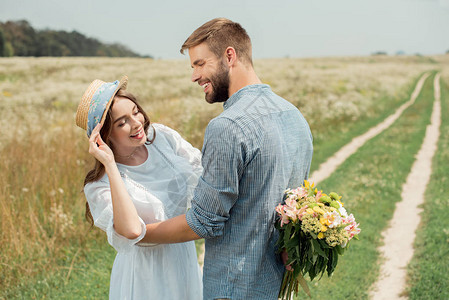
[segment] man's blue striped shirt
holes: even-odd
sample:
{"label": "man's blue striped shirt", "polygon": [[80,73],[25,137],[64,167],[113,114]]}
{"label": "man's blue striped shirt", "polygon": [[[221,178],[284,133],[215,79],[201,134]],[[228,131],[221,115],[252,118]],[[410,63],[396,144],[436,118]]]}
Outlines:
{"label": "man's blue striped shirt", "polygon": [[207,125],[202,153],[203,173],[196,188],[191,208],[186,215],[189,226],[200,236],[206,239],[203,282],[204,286],[204,299],[226,298],[235,299],[277,299],[284,270],[284,266],[276,253],[275,245],[278,235],[274,226],[276,205],[281,202],[285,189],[300,186],[307,179],[313,152],[312,137],[308,124],[297,108],[284,99],[273,93],[269,86],[264,84],[245,86],[230,97],[224,104],[224,111]]}

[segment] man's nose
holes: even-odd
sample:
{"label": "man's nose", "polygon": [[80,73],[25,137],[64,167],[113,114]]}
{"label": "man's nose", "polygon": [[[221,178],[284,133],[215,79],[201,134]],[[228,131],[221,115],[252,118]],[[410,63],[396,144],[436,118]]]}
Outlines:
{"label": "man's nose", "polygon": [[194,70],[192,73],[191,80],[193,82],[199,81],[198,80],[202,77],[198,74],[200,73]]}

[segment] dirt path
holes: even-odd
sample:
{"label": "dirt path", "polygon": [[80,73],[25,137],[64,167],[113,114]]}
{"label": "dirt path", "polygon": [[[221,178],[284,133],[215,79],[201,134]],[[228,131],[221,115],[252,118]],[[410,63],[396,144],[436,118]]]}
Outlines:
{"label": "dirt path", "polygon": [[431,124],[427,127],[424,141],[417,155],[407,180],[402,189],[402,201],[397,203],[394,215],[387,230],[383,232],[384,244],[379,250],[380,250],[385,259],[384,263],[381,267],[381,273],[380,278],[374,286],[371,295],[373,300],[392,299],[408,299],[403,293],[406,285],[406,268],[413,255],[413,242],[415,238],[415,232],[420,222],[420,213],[422,209],[418,207],[424,202],[424,194],[431,175],[432,159],[437,149],[437,144],[439,136],[439,128],[441,121],[440,88],[439,83],[440,73],[435,77],[434,84],[435,98],[431,120]]}
{"label": "dirt path", "polygon": [[395,113],[386,118],[383,122],[370,129],[366,133],[354,138],[351,142],[344,146],[325,162],[321,164],[317,170],[311,174],[309,181],[317,184],[330,176],[347,158],[353,154],[368,141],[389,127],[399,118],[403,111],[412,105],[415,101],[421,90],[425,80],[430,74],[426,73],[419,80],[411,96],[410,100],[405,103],[398,108]]}

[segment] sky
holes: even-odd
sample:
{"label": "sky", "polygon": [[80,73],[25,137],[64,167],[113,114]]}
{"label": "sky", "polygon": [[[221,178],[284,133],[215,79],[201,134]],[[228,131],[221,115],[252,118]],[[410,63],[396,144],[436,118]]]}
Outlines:
{"label": "sky", "polygon": [[118,42],[143,55],[150,55],[156,58],[169,59],[184,58],[179,52],[180,46],[194,30],[209,20],[218,17],[225,17],[239,23],[246,29],[253,41],[253,58],[306,57],[370,55],[374,52],[383,51],[393,55],[400,51],[410,54],[434,55],[444,53],[449,50],[449,0],[278,0],[236,0],[220,1],[176,0],[172,1],[134,0],[120,1],[110,0],[0,0],[0,22],[11,20],[27,20],[36,29],[73,30],[106,43]]}

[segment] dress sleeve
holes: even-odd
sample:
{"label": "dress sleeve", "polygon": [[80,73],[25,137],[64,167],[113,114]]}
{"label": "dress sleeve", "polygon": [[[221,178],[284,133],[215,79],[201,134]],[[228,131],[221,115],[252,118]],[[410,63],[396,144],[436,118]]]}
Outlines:
{"label": "dress sleeve", "polygon": [[221,236],[226,222],[230,216],[230,211],[237,201],[239,193],[239,182],[241,178],[244,167],[247,149],[241,128],[231,120],[223,118],[219,118],[211,121],[206,130],[203,151],[202,163],[204,171],[198,182],[192,201],[192,208],[187,212],[186,217],[188,225],[201,237],[206,238],[210,238]]}
{"label": "dress sleeve", "polygon": [[160,124],[153,124],[154,127],[159,131],[163,133],[174,150],[177,155],[182,157],[186,159],[192,167],[195,174],[199,177],[202,173],[203,169],[201,163],[201,151],[194,147],[188,142],[183,138],[181,136],[178,132],[164,125]]}
{"label": "dress sleeve", "polygon": [[131,248],[137,246],[136,244],[141,240],[142,240],[146,233],[146,226],[142,219],[139,217],[142,229],[140,236],[135,239],[129,239],[117,233],[114,228],[113,212],[110,188],[109,183],[101,180],[88,184],[84,187],[84,191],[94,221],[94,225],[106,232],[109,244],[116,249],[117,252],[125,252],[131,250]]}

